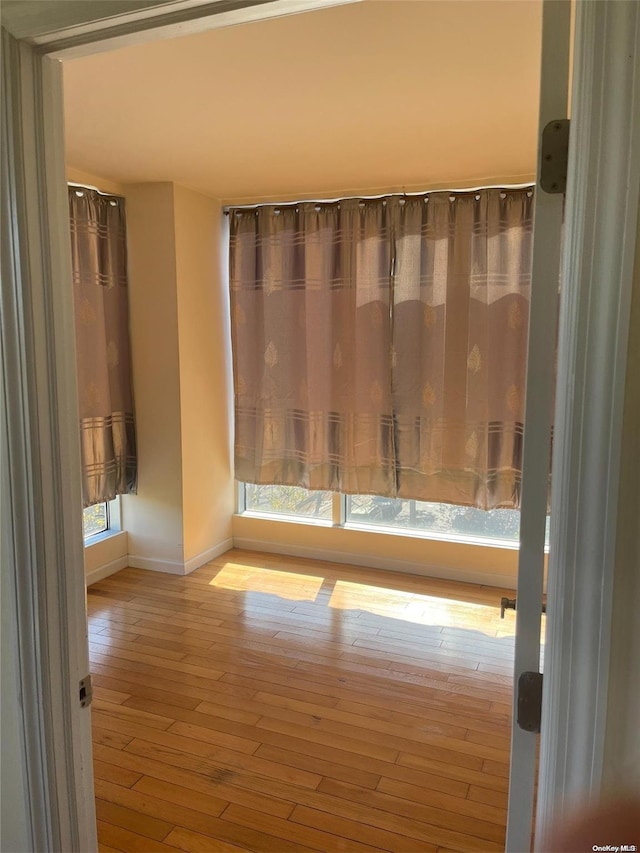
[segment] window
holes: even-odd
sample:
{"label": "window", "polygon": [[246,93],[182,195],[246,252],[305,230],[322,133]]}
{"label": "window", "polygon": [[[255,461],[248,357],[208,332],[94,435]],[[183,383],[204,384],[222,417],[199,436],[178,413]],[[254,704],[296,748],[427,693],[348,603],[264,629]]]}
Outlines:
{"label": "window", "polygon": [[309,491],[303,488],[290,486],[245,484],[245,511],[262,515],[295,518],[314,519],[332,522],[333,493],[326,491]]}
{"label": "window", "polygon": [[[507,545],[518,545],[520,530],[520,511],[512,509],[495,509],[487,512],[476,508],[442,503],[434,503],[405,499],[393,499],[369,495],[337,496],[329,491],[308,491],[304,488],[276,485],[239,484],[244,498],[244,511],[272,519],[309,520],[332,523],[334,498],[338,496],[342,507],[339,526],[365,527],[373,531],[390,533],[409,532],[430,538],[446,538],[455,541],[475,541],[498,542]],[[549,517],[547,517],[545,544],[549,544]]]}
{"label": "window", "polygon": [[[235,471],[238,479],[272,485],[246,486],[241,508],[254,515],[468,541],[481,540],[518,546],[520,512],[520,497],[532,236],[533,188],[492,188],[456,193],[448,192],[230,209],[229,271],[235,403]],[[345,497],[329,491],[336,488],[368,494]],[[298,484],[308,484],[319,491],[308,492]]]}
{"label": "window", "polygon": [[[334,518],[339,527],[357,527],[389,533],[411,532],[423,535],[427,538],[445,538],[460,542],[481,540],[517,546],[520,535],[520,511],[513,509],[495,509],[489,511],[451,504],[378,497],[377,495],[336,495],[332,492],[312,491],[295,486],[259,486],[248,483],[240,483],[240,494],[244,496],[243,511],[252,515],[291,521],[318,521],[331,524],[334,517],[335,498],[340,502],[342,509]],[[547,516],[545,546],[549,546],[549,516]]]}
{"label": "window", "polygon": [[373,527],[389,527],[449,536],[456,539],[477,538],[517,542],[519,538],[520,516],[519,510],[509,509],[497,509],[486,511],[475,508],[442,503],[434,503],[403,499],[390,499],[373,496],[348,496],[346,522]]}
{"label": "window", "polygon": [[107,503],[98,503],[88,507],[83,510],[83,534],[85,540],[100,533],[106,532],[109,528],[109,512]]}

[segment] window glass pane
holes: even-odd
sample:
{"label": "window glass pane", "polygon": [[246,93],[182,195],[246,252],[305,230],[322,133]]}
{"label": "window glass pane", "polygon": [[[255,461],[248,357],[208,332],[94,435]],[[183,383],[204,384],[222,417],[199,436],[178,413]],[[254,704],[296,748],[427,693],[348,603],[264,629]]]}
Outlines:
{"label": "window glass pane", "polygon": [[99,503],[83,509],[83,526],[84,538],[106,531],[108,527],[107,503]]}
{"label": "window glass pane", "polygon": [[[445,535],[456,540],[475,539],[497,540],[517,545],[519,540],[520,510],[500,509],[485,511],[471,507],[365,495],[355,495],[346,497],[346,523],[388,530],[409,530],[426,535]],[[332,521],[332,493],[328,491],[309,491],[299,487],[245,484],[245,511],[267,516]],[[547,517],[545,544],[549,543],[549,517]]]}
{"label": "window glass pane", "polygon": [[496,539],[517,542],[519,537],[520,512],[516,510],[500,509],[485,511],[474,508],[447,504],[416,501],[405,499],[391,499],[372,496],[354,496],[347,499],[347,521],[352,523],[408,529],[452,536],[456,538],[475,538]]}
{"label": "window glass pane", "polygon": [[327,491],[310,491],[300,487],[276,485],[265,485],[245,484],[245,510],[262,514],[306,518],[311,518],[332,521],[332,493]]}

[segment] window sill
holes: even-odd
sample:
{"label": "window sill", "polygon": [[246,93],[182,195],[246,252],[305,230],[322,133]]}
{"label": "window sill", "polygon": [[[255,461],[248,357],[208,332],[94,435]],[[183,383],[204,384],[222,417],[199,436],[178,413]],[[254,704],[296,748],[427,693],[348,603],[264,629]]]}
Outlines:
{"label": "window sill", "polygon": [[251,518],[288,524],[301,525],[308,525],[314,527],[330,528],[335,526],[331,520],[327,519],[319,519],[297,516],[279,515],[267,513],[263,513],[253,510],[244,510],[246,511],[234,513],[234,517]]}
{"label": "window sill", "polygon": [[109,540],[117,540],[118,537],[126,537],[126,531],[110,529],[99,533],[98,533],[84,539],[84,545],[85,551],[90,550],[94,546]]}

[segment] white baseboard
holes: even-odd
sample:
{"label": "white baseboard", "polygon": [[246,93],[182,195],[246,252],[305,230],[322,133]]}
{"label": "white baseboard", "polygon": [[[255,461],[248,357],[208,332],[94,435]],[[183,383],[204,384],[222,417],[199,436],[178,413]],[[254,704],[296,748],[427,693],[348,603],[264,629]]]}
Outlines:
{"label": "white baseboard", "polygon": [[129,566],[129,559],[127,555],[123,555],[112,561],[87,572],[85,577],[87,586],[97,582]]}
{"label": "white baseboard", "polygon": [[503,575],[475,571],[470,566],[468,569],[444,567],[436,564],[418,563],[370,555],[293,545],[265,540],[259,540],[242,537],[234,537],[234,547],[252,551],[273,553],[381,569],[393,572],[412,574],[427,577],[504,588],[511,588],[510,579]]}
{"label": "white baseboard", "polygon": [[87,585],[97,582],[128,566],[177,575],[187,575],[234,547],[251,551],[273,553],[381,569],[394,572],[402,572],[427,577],[503,588],[510,587],[509,579],[502,575],[476,571],[471,567],[467,569],[445,567],[436,564],[418,563],[370,555],[326,549],[308,547],[242,537],[228,538],[215,546],[197,555],[184,563],[132,555],[124,555],[87,573],[86,578]]}
{"label": "white baseboard", "polygon": [[128,565],[135,568],[139,568],[171,574],[186,575],[229,550],[233,547],[233,540],[229,538],[185,562],[171,561],[154,558],[149,558],[137,555],[128,555]]}
{"label": "white baseboard", "polygon": [[184,567],[184,562],[164,560],[157,558],[151,558],[130,554],[128,557],[128,565],[133,568],[140,568],[165,573],[183,575],[185,574]]}
{"label": "white baseboard", "polygon": [[184,567],[184,574],[188,574],[228,551],[234,547],[234,542],[232,538],[228,538],[217,545],[205,551],[185,562]]}

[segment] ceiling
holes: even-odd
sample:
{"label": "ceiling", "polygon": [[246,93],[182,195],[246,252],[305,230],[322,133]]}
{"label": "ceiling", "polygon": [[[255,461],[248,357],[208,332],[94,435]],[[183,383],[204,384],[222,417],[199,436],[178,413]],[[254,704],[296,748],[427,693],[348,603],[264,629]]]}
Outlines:
{"label": "ceiling", "polygon": [[314,197],[527,181],[535,174],[542,3],[538,0],[368,0],[129,48],[64,62],[67,166],[119,182],[174,181],[227,201]]}

